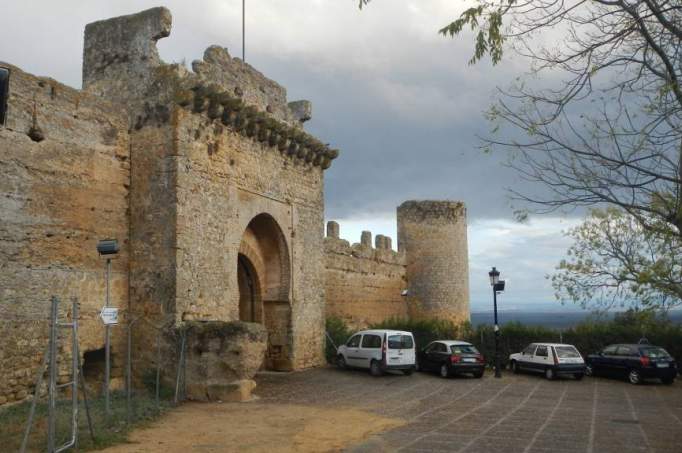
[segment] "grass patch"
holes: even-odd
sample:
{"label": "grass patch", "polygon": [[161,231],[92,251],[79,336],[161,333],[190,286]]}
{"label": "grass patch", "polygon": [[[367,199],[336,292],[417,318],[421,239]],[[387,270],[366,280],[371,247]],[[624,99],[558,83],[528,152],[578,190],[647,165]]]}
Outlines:
{"label": "grass patch", "polygon": [[[173,405],[169,400],[161,400],[157,409],[154,397],[144,392],[138,392],[133,395],[131,407],[131,423],[127,424],[126,398],[124,392],[113,392],[111,396],[111,417],[105,415],[105,403],[103,398],[88,399],[92,419],[95,441],[91,438],[88,427],[84,403],[80,400],[79,411],[79,445],[81,450],[99,450],[115,444],[126,442],[128,433],[133,429],[141,427],[156,419]],[[0,451],[19,451],[28,419],[30,408],[30,401],[0,409]],[[37,405],[27,451],[45,451],[47,443],[47,407],[46,398],[42,398]],[[57,403],[56,436],[56,448],[70,440],[71,426],[71,399],[60,399]]]}

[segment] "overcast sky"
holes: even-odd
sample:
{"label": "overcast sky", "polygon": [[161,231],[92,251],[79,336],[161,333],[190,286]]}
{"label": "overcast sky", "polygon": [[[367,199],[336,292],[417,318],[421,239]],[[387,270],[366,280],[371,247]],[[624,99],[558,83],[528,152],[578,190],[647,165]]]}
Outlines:
{"label": "overcast sky", "polygon": [[[529,224],[514,223],[507,187],[521,187],[517,175],[503,165],[505,155],[481,153],[478,136],[485,135],[490,127],[482,113],[493,102],[497,86],[505,87],[526,69],[526,62],[509,54],[497,68],[486,62],[468,66],[473,44],[470,34],[454,40],[438,36],[437,30],[459,14],[467,2],[451,0],[376,0],[359,12],[356,0],[247,0],[247,62],[288,88],[289,100],[307,99],[313,102],[313,117],[305,129],[341,150],[341,156],[326,173],[326,217],[341,223],[341,236],[357,243],[362,229],[395,237],[395,208],[406,199],[452,199],[464,201],[468,206],[471,297],[473,311],[488,310],[492,302],[486,272],[495,265],[509,282],[500,304],[505,309],[560,310],[546,279],[571,243],[560,232],[576,224],[576,219],[553,217],[533,218]],[[187,62],[201,58],[204,49],[214,43],[228,48],[233,56],[241,55],[241,0],[164,1],[130,0],[7,0],[0,15],[0,58],[38,75],[47,75],[75,87],[81,87],[82,29],[89,22],[163,5],[174,14],[171,36],[158,42],[161,55],[166,62]]]}

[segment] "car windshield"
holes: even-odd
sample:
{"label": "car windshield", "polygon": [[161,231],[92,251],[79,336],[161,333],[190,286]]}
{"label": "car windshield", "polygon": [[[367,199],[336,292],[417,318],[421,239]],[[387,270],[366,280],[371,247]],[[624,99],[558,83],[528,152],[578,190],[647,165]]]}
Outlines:
{"label": "car windshield", "polygon": [[472,345],[451,345],[450,349],[453,354],[477,354],[479,351]]}
{"label": "car windshield", "polygon": [[643,348],[639,348],[642,355],[647,356],[653,358],[666,358],[670,357],[667,351],[662,348],[658,347],[647,347]]}
{"label": "car windshield", "polygon": [[555,350],[559,358],[580,358],[581,356],[579,352],[575,348],[571,346],[555,346]]}
{"label": "car windshield", "polygon": [[412,337],[408,335],[390,335],[388,338],[388,349],[411,349],[414,345]]}

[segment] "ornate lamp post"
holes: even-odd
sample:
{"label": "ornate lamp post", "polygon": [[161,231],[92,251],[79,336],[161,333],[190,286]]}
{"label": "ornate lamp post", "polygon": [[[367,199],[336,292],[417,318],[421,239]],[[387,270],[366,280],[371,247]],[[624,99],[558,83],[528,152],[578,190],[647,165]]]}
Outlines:
{"label": "ornate lamp post", "polygon": [[498,292],[502,292],[504,290],[505,284],[504,280],[499,280],[500,273],[494,266],[489,273],[490,283],[493,289],[494,311],[494,323],[495,345],[495,378],[501,378],[501,366],[499,352],[499,340],[500,332],[498,322],[497,302],[496,297]]}

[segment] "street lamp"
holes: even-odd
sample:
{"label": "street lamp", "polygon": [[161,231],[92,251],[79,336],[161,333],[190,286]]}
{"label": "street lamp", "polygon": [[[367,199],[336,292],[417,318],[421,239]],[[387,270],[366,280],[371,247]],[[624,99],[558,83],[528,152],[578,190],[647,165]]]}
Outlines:
{"label": "street lamp", "polygon": [[499,352],[499,340],[500,332],[498,323],[497,302],[496,297],[498,292],[504,291],[505,284],[504,280],[499,280],[500,273],[494,266],[489,273],[490,283],[493,289],[494,311],[494,325],[495,345],[495,349],[494,353],[495,357],[495,378],[501,378],[501,368]]}
{"label": "street lamp", "polygon": [[[97,247],[97,251],[101,257],[106,258],[106,291],[105,308],[110,307],[110,285],[111,263],[112,257],[116,255],[119,251],[119,245],[116,239],[106,239],[98,242]],[[110,341],[111,339],[110,324],[105,323],[105,373],[104,382],[105,404],[105,413],[108,417],[110,413],[110,396],[109,392],[110,370]]]}

